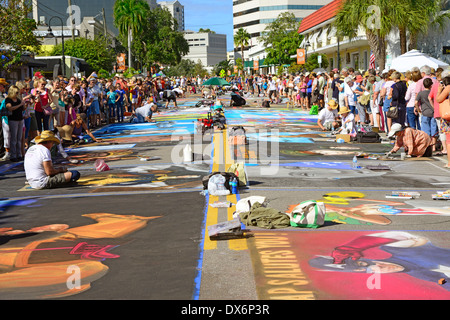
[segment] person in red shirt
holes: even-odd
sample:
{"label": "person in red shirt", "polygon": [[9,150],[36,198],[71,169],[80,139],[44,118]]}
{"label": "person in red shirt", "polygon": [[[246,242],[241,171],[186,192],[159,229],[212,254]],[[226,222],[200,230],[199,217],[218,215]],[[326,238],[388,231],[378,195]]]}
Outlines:
{"label": "person in red shirt", "polygon": [[439,103],[437,100],[438,90],[440,85],[442,72],[440,69],[436,74],[436,80],[437,80],[433,85],[429,96],[430,102],[434,107],[434,117],[436,120],[439,131],[439,136],[440,140],[442,143],[442,152],[437,153],[436,155],[447,155],[447,147],[446,134],[441,132],[443,131],[440,129],[441,119],[439,108]]}

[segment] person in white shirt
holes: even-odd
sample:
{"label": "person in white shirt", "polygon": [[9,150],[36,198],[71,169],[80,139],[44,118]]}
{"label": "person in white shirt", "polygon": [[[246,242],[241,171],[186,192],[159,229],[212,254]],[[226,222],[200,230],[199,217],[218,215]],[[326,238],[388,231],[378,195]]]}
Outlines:
{"label": "person in white shirt", "polygon": [[272,97],[274,95],[276,99],[277,97],[277,85],[276,81],[272,78],[269,78],[269,97],[270,100],[273,105],[274,101]]}
{"label": "person in white shirt", "polygon": [[77,171],[68,171],[65,167],[59,168],[54,168],[50,151],[54,145],[59,145],[60,141],[53,132],[46,130],[48,131],[43,131],[41,135],[35,138],[36,145],[34,145],[28,149],[25,156],[24,165],[27,180],[30,186],[34,189],[50,189],[69,184],[69,183],[78,181],[80,177],[80,173]]}
{"label": "person in white shirt", "polygon": [[318,119],[317,123],[320,128],[324,131],[331,131],[337,129],[339,126],[339,122],[337,121],[338,117],[338,113],[337,111],[338,105],[336,101],[334,100],[330,100],[326,107],[321,110],[318,115]]}
{"label": "person in white shirt", "polygon": [[356,132],[355,127],[355,117],[354,115],[348,107],[342,107],[340,112],[338,113],[341,117],[342,121],[342,125],[340,129],[339,128],[338,133],[343,134],[353,134]]}

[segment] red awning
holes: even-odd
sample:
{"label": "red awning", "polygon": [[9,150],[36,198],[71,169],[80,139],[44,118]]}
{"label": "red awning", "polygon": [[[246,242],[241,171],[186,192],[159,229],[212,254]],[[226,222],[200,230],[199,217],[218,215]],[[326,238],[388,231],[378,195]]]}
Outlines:
{"label": "red awning", "polygon": [[299,28],[298,33],[301,33],[330,19],[335,17],[341,6],[345,0],[335,0],[330,3],[306,17],[302,20]]}

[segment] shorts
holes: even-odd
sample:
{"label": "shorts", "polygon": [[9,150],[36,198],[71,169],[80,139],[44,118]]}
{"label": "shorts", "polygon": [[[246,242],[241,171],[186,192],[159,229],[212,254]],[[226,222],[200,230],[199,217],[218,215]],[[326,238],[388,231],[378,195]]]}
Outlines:
{"label": "shorts", "polygon": [[176,102],[176,97],[174,96],[169,96],[167,99],[168,102],[172,102],[170,101]]}
{"label": "shorts", "polygon": [[92,115],[96,115],[100,114],[100,108],[98,100],[94,100],[90,106],[89,109],[89,114]]}
{"label": "shorts", "polygon": [[334,121],[326,121],[323,126],[324,126],[324,127],[327,131],[331,131],[334,130],[334,126],[333,125]]}
{"label": "shorts", "polygon": [[429,136],[433,137],[437,135],[438,133],[438,129],[436,121],[434,117],[427,117],[422,115],[421,120],[421,130],[428,134]]}
{"label": "shorts", "polygon": [[379,107],[378,103],[374,103],[374,101],[372,100],[370,102],[370,106],[373,114],[374,113],[379,113]]}
{"label": "shorts", "polygon": [[45,189],[50,189],[63,185],[67,183],[65,178],[65,174],[64,173],[60,173],[56,175],[49,178],[46,185],[45,184]]}
{"label": "shorts", "polygon": [[349,105],[349,108],[354,115],[358,115],[358,111],[356,107],[356,106]]}
{"label": "shorts", "polygon": [[307,98],[307,93],[305,92],[301,92],[300,95],[301,98]]}

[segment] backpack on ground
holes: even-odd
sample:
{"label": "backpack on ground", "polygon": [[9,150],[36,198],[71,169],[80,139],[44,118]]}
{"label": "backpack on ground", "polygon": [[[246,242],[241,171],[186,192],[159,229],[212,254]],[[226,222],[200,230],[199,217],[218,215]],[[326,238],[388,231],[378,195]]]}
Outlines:
{"label": "backpack on ground", "polygon": [[381,137],[378,133],[374,132],[358,132],[356,135],[355,141],[359,143],[380,143],[381,141]]}

